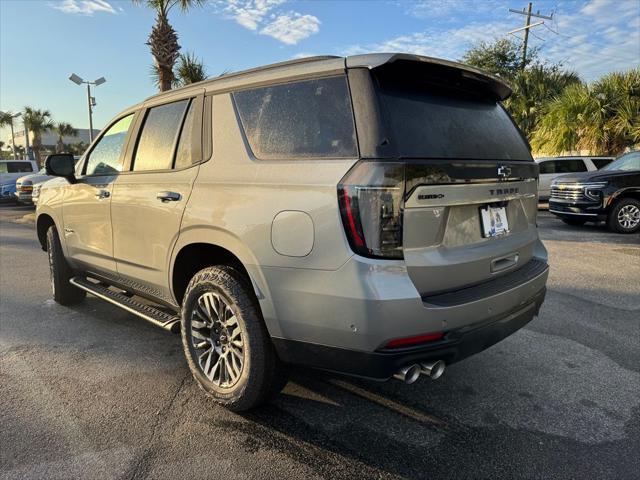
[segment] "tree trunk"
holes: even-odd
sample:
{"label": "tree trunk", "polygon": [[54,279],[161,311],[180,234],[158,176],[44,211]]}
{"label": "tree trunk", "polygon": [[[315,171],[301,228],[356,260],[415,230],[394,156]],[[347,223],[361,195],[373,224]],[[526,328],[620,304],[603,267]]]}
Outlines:
{"label": "tree trunk", "polygon": [[63,137],[59,137],[58,141],[56,145],[56,153],[63,153],[65,148],[62,138]]}
{"label": "tree trunk", "polygon": [[160,88],[161,91],[171,90],[174,79],[173,68],[179,55],[180,47],[177,34],[168,21],[167,17],[159,14],[153,27],[147,43],[155,60],[155,65],[158,73]]}
{"label": "tree trunk", "polygon": [[42,166],[41,155],[41,148],[42,144],[41,143],[40,134],[34,132],[34,136],[32,144],[32,148],[38,168],[39,170]]}

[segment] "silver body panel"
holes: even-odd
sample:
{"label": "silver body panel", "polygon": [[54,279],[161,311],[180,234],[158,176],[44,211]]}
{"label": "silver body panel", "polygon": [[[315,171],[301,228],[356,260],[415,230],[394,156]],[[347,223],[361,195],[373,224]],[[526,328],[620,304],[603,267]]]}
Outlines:
{"label": "silver body panel", "polygon": [[[513,271],[535,257],[546,262],[546,254],[535,229],[536,182],[511,182],[467,185],[419,187],[405,204],[404,261],[372,260],[352,254],[339,214],[337,185],[359,158],[262,161],[253,157],[240,127],[230,90],[345,72],[345,58],[326,58],[320,60],[228,76],[151,98],[127,112],[196,95],[204,89],[212,98],[212,131],[213,156],[186,170],[161,173],[120,174],[99,183],[91,178],[72,186],[59,178],[41,187],[37,216],[49,215],[65,234],[62,239],[66,257],[73,267],[137,282],[177,306],[173,281],[175,262],[182,249],[194,244],[210,244],[226,249],[239,259],[248,272],[271,336],[371,353],[390,339],[463,327],[521,308],[546,286],[547,271],[514,288],[478,300],[449,307],[431,305],[423,301],[424,294],[464,287]],[[483,239],[479,231],[477,209],[481,204],[507,200],[511,233],[501,238]],[[490,271],[492,262],[514,252],[519,254],[514,266],[494,274]],[[170,189],[181,194],[181,201],[167,205],[156,200],[157,191]],[[353,66],[372,68],[388,57],[353,57]],[[422,191],[446,193],[446,201],[420,200]],[[95,199],[95,188],[109,189],[110,198]]]}

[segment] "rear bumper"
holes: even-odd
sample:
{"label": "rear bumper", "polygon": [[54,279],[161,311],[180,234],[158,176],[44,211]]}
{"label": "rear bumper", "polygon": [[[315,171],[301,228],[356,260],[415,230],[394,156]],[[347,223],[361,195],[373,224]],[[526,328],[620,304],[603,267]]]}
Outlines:
{"label": "rear bumper", "polygon": [[[422,298],[408,275],[404,262],[380,261],[354,256],[338,271],[263,267],[262,272],[266,284],[260,286],[262,311],[270,333],[277,345],[286,345],[290,340],[310,348],[304,356],[311,357],[316,348],[326,347],[368,354],[377,352],[391,340],[436,332],[447,332],[447,338],[452,341],[456,335],[452,332],[465,332],[469,329],[507,318],[516,312],[522,312],[531,319],[542,301],[548,274],[545,248],[538,242],[535,256],[528,264],[513,272],[486,283],[456,291]],[[293,358],[290,350],[298,347],[287,347],[281,352],[284,358]],[[452,360],[464,356],[464,351],[473,350],[466,347],[461,352],[447,356]]]}
{"label": "rear bumper", "polygon": [[443,340],[426,345],[401,349],[366,352],[356,351],[297,341],[281,339],[273,339],[280,358],[287,362],[330,371],[379,380],[386,380],[403,367],[412,364],[429,361],[442,360],[449,364],[454,363],[484,350],[497,343],[526,325],[536,316],[544,300],[546,288],[542,288],[526,306],[518,308],[508,314],[447,332]]}

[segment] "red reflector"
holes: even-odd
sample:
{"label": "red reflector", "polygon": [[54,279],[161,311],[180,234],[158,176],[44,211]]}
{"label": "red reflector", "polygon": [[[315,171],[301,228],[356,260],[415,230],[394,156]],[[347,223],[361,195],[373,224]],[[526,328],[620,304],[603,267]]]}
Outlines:
{"label": "red reflector", "polygon": [[411,337],[396,339],[389,342],[386,346],[386,348],[393,348],[423,343],[436,341],[440,340],[444,338],[444,332],[437,332],[433,333]]}

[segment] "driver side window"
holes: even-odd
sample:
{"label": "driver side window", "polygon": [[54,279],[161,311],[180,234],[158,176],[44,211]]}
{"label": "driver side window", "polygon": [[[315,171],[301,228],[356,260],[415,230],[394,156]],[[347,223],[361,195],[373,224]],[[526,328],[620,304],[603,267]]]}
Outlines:
{"label": "driver side window", "polygon": [[127,134],[132,122],[134,114],[131,114],[115,122],[105,133],[90,153],[86,162],[85,175],[110,175],[118,173],[122,170],[122,152]]}

